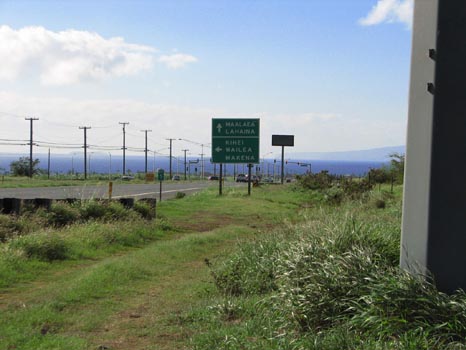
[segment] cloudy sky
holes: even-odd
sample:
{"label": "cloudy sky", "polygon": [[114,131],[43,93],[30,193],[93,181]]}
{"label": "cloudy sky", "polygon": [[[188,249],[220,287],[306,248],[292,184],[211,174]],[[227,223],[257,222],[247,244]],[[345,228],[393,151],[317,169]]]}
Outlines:
{"label": "cloudy sky", "polygon": [[48,148],[61,153],[78,151],[83,141],[83,133],[78,126],[90,126],[88,141],[96,151],[117,153],[122,141],[121,122],[127,122],[127,145],[135,155],[144,147],[143,129],[149,129],[149,148],[166,154],[167,138],[174,138],[174,154],[181,154],[181,149],[188,148],[196,157],[201,151],[199,144],[210,144],[211,117],[252,117],[261,119],[261,156],[280,152],[271,145],[271,134],[295,134],[294,152],[341,151],[400,145],[405,144],[413,0],[255,0],[243,1],[203,0],[91,1],[85,0],[49,1],[0,0],[0,153],[26,152],[30,126],[25,117],[40,118],[34,124],[35,152],[46,152]]}

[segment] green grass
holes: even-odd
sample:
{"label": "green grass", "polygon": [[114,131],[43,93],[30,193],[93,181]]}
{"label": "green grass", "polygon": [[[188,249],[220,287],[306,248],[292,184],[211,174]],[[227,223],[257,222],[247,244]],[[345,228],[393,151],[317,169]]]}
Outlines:
{"label": "green grass", "polygon": [[[263,235],[252,241],[241,243],[229,257],[210,262],[212,276],[219,294],[211,296],[210,302],[205,301],[183,316],[181,323],[194,330],[193,349],[435,349],[463,349],[466,336],[466,295],[461,291],[449,296],[437,291],[435,287],[424,279],[404,273],[398,267],[401,207],[398,190],[396,194],[374,191],[369,196],[356,201],[347,201],[336,207],[323,204],[307,210],[305,222]],[[387,204],[382,208],[376,204],[379,199]]]}
{"label": "green grass", "polygon": [[[172,322],[173,314],[181,314],[195,300],[200,300],[214,291],[205,260],[214,260],[237,241],[266,232],[283,218],[298,220],[300,208],[306,197],[292,192],[264,187],[256,190],[251,198],[233,189],[220,198],[214,189],[176,200],[162,202],[158,207],[159,218],[153,222],[138,218],[127,221],[99,220],[53,228],[43,228],[25,235],[11,238],[1,245],[0,268],[0,348],[43,349],[94,349],[103,344],[115,344],[116,339],[125,335],[121,341],[129,343],[126,348],[132,348],[131,341],[147,342],[147,349],[174,348],[189,343],[189,334],[178,335],[180,327]],[[60,220],[67,222],[68,212],[62,208],[55,211]],[[133,312],[135,322],[146,322],[145,328],[130,325]],[[165,341],[164,334],[171,336]],[[122,313],[130,316],[121,318]]]}
{"label": "green grass", "polygon": [[[326,350],[337,349],[374,350],[463,349],[466,336],[466,296],[462,291],[450,296],[438,292],[432,284],[398,269],[401,210],[401,189],[397,186],[393,194],[384,186],[354,200],[344,199],[338,205],[330,204],[324,192],[303,190],[292,185],[254,187],[252,196],[247,196],[244,189],[230,188],[220,197],[213,188],[180,199],[163,202],[158,206],[158,220],[150,221],[137,216],[128,221],[115,221],[111,217],[73,225],[38,230],[0,244],[0,348],[37,349],[202,349],[312,349]],[[69,212],[57,210],[60,220],[67,220]],[[118,207],[112,212],[121,215]]]}

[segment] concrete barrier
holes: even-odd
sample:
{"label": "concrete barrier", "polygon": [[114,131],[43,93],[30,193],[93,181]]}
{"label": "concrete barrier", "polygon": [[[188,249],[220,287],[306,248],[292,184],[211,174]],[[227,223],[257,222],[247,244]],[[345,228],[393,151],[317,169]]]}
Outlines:
{"label": "concrete barrier", "polygon": [[15,198],[3,198],[2,203],[2,213],[7,214],[19,214],[21,210],[21,199]]}
{"label": "concrete barrier", "polygon": [[130,197],[126,197],[128,198],[119,198],[118,200],[124,207],[129,209],[134,207],[134,203],[135,199]]}

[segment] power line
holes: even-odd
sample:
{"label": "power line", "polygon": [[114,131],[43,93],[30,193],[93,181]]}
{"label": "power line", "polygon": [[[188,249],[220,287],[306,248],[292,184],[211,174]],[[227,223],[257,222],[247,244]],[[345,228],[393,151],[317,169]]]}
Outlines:
{"label": "power line", "polygon": [[25,118],[25,115],[19,115],[7,112],[1,112],[0,110],[0,114],[7,116],[14,117],[20,119]]}
{"label": "power line", "polygon": [[[82,144],[72,143],[62,143],[52,142],[40,140],[36,140],[36,143],[40,143],[50,145],[59,145],[64,146],[62,145],[69,146],[79,146]],[[80,129],[82,128],[80,127],[79,127]]]}

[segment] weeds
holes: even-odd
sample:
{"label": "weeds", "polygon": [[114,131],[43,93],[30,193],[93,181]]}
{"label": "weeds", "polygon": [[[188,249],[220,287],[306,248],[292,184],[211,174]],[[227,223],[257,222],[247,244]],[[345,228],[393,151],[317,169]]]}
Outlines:
{"label": "weeds", "polygon": [[44,214],[47,218],[50,225],[57,227],[61,227],[64,226],[69,225],[78,221],[80,216],[80,212],[77,208],[61,202],[57,202],[52,205],[50,212]]}
{"label": "weeds", "polygon": [[64,260],[68,257],[70,249],[69,245],[63,238],[56,234],[46,232],[40,234],[24,236],[12,241],[11,248],[21,249],[28,258],[33,258],[44,261]]}
{"label": "weeds", "polygon": [[221,262],[210,263],[214,283],[226,300],[212,309],[218,314],[213,322],[221,322],[238,312],[234,305],[246,305],[251,298],[261,297],[253,306],[256,315],[245,319],[244,315],[252,314],[252,309],[241,309],[242,323],[234,327],[226,326],[209,334],[217,337],[209,339],[205,336],[194,339],[194,349],[207,349],[210,345],[220,349],[355,349],[359,350],[386,349],[436,349],[465,349],[466,327],[466,295],[462,290],[450,296],[439,292],[429,279],[409,274],[399,269],[399,204],[390,193],[379,192],[362,200],[347,202],[338,212],[333,208],[312,211],[303,225],[289,225],[288,230],[265,234],[251,243],[242,243],[234,253]]}

